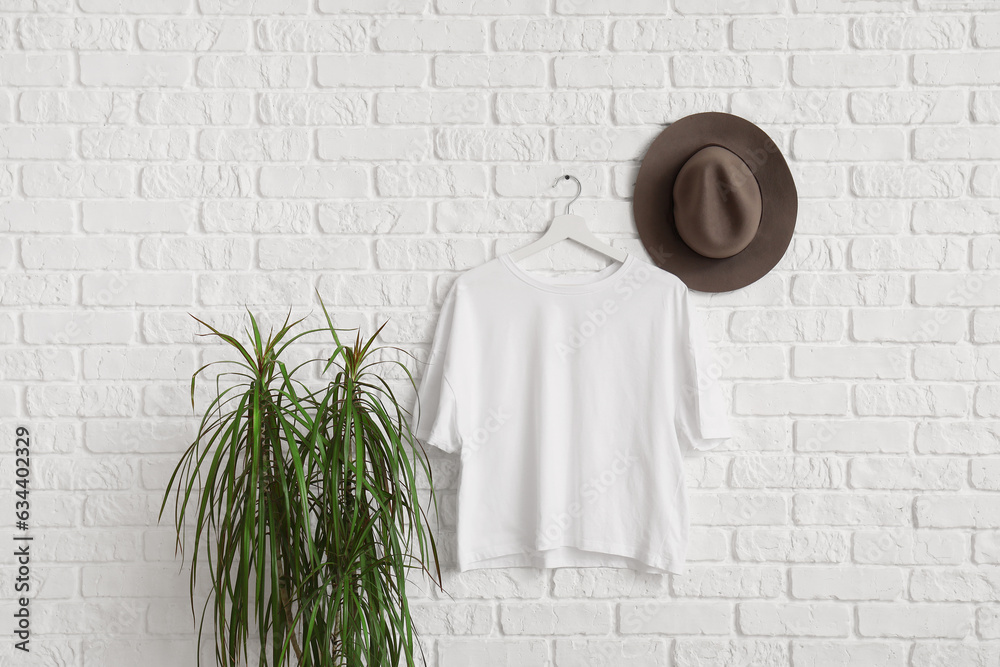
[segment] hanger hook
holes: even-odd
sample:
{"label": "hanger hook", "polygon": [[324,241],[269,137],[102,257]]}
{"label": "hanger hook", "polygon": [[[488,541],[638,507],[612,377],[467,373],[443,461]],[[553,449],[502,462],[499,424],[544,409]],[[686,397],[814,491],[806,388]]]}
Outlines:
{"label": "hanger hook", "polygon": [[570,213],[570,208],[575,201],[582,195],[582,183],[578,178],[569,174],[565,174],[557,178],[552,187],[556,187],[561,180],[569,180],[571,179],[577,183],[577,194],[566,204],[565,211],[566,215]]}

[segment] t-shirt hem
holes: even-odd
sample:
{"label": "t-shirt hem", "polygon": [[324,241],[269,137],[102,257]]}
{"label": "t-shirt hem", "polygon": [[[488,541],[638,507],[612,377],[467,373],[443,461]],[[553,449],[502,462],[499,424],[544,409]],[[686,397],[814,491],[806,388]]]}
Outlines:
{"label": "t-shirt hem", "polygon": [[[591,552],[595,554],[611,556],[633,560],[643,564],[652,572],[684,575],[686,570],[686,563],[683,557],[666,557],[647,552],[639,552],[619,544],[594,541],[580,541],[573,543],[549,545],[543,548],[526,549],[519,545],[514,545],[475,552],[460,552],[458,560],[459,571],[496,568],[486,561],[502,557],[520,556],[526,558],[536,557],[554,549],[569,548]],[[568,563],[557,567],[580,567],[587,568],[608,566],[583,563]],[[508,567],[535,567],[531,565],[512,565]]]}
{"label": "t-shirt hem", "polygon": [[705,435],[699,438],[692,438],[688,440],[691,449],[697,451],[706,452],[718,448],[719,446],[732,439],[733,434],[729,432],[713,432]]}
{"label": "t-shirt hem", "polygon": [[723,440],[731,438],[734,435],[731,429],[719,428],[715,429],[704,429],[702,438],[706,440]]}
{"label": "t-shirt hem", "polygon": [[417,439],[442,451],[448,453],[457,453],[460,448],[460,444],[444,440],[439,440],[438,438],[425,435],[419,432],[415,432],[414,435]]}

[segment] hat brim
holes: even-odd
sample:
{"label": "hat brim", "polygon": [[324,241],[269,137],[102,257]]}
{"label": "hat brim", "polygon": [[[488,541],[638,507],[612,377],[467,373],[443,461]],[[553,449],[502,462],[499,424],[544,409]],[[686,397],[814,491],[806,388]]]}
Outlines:
{"label": "hat brim", "polygon": [[[794,231],[797,212],[797,193],[790,170],[778,147],[762,129],[740,117],[720,112],[707,112],[688,116],[669,125],[651,144],[640,167],[634,189],[633,214],[641,241],[655,264],[679,277],[690,289],[706,292],[727,292],[752,284],[768,273],[781,259],[788,247]],[[759,227],[752,241],[740,252],[728,258],[715,259],[698,254],[683,241],[677,231],[673,216],[673,183],[680,169],[695,152],[709,145],[719,145],[741,157],[753,173],[761,192],[762,212]]]}

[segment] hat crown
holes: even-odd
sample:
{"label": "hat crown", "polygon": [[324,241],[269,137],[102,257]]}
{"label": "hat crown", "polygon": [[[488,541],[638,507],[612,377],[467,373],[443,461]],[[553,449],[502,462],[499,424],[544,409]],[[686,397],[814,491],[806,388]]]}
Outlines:
{"label": "hat crown", "polygon": [[757,234],[762,214],[762,196],[755,176],[744,160],[724,146],[712,145],[697,150],[681,167],[673,183],[673,213],[677,232],[686,245],[704,257],[720,259],[734,256],[747,247]]}

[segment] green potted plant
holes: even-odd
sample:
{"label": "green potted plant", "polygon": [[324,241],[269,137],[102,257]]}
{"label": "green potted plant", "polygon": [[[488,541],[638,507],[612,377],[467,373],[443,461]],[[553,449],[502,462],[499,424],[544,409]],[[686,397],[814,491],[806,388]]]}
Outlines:
{"label": "green potted plant", "polygon": [[[204,414],[195,437],[173,472],[161,505],[160,519],[174,491],[178,550],[190,557],[191,612],[194,616],[200,552],[205,554],[212,588],[202,608],[198,636],[199,648],[210,603],[215,625],[215,651],[218,664],[228,667],[249,662],[248,641],[252,627],[260,642],[259,665],[317,667],[414,665],[418,650],[405,588],[408,573],[419,568],[441,586],[437,550],[417,488],[418,475],[431,476],[426,454],[410,429],[409,415],[378,368],[386,364],[400,368],[415,388],[413,377],[401,361],[383,358],[386,348],[374,343],[385,324],[370,338],[345,346],[324,305],[325,327],[296,332],[301,319],[263,336],[252,312],[244,342],[195,318],[211,335],[227,345],[234,358],[210,363],[194,372],[191,383],[192,407],[198,378],[216,365],[214,397]],[[332,335],[333,353],[292,365],[288,357],[299,354],[305,337],[320,333]],[[313,389],[303,376],[307,368],[319,369],[322,385]],[[193,549],[186,551],[186,523],[193,523]],[[430,501],[437,508],[431,484]]]}

